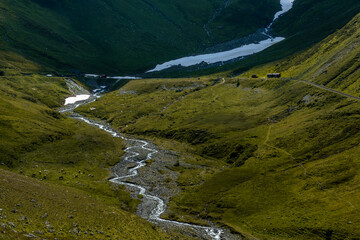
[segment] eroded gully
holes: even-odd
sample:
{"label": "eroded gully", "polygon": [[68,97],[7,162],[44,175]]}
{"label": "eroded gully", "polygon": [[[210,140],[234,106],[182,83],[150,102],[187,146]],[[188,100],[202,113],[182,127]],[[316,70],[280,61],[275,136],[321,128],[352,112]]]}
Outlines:
{"label": "eroded gully", "polygon": [[[126,137],[118,133],[112,128],[109,125],[92,120],[74,112],[77,107],[90,103],[100,97],[100,94],[93,94],[88,100],[67,105],[60,109],[60,112],[64,113],[68,113],[71,118],[77,119],[107,132],[114,137],[124,139],[128,147],[124,150],[126,154],[122,161],[117,164],[113,169],[115,177],[109,180],[113,183],[127,186],[129,188],[136,191],[143,196],[142,201],[150,201],[155,204],[146,204],[152,209],[147,209],[146,215],[140,216],[149,221],[162,226],[164,225],[184,228],[188,228],[194,231],[197,236],[202,239],[211,239],[216,240],[225,239],[224,230],[219,228],[198,225],[164,219],[160,217],[166,210],[167,206],[164,200],[160,197],[152,193],[149,193],[148,189],[144,186],[130,182],[129,179],[139,176],[138,170],[146,166],[146,161],[151,159],[156,161],[156,155],[160,152],[154,145],[149,142],[143,140]],[[134,165],[130,168],[124,168],[124,161]]]}

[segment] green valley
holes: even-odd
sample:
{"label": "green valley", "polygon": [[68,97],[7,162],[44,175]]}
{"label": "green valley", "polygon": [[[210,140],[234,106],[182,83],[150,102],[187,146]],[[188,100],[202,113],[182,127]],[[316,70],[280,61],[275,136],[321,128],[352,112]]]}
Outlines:
{"label": "green valley", "polygon": [[[180,152],[184,156],[177,166],[168,166],[180,174],[177,183],[183,191],[171,199],[168,210],[164,216],[173,219],[204,224],[203,219],[209,219],[250,239],[357,239],[360,235],[357,227],[358,217],[359,136],[359,124],[360,102],[306,83],[304,80],[328,86],[358,96],[355,90],[359,83],[356,76],[358,21],[358,15],[349,24],[308,51],[285,60],[253,69],[239,77],[231,78],[206,77],[182,79],[136,80],[90,104],[76,110],[85,115],[106,120],[122,132],[147,138],[165,148]],[[285,73],[283,79],[245,78],[252,73],[261,76],[272,71]],[[320,69],[328,73],[310,78]],[[340,77],[341,72],[341,84],[334,76]]]}
{"label": "green valley", "polygon": [[[136,0],[132,1],[116,0],[61,1],[55,0],[2,0],[0,7],[0,239],[130,239],[277,240],[284,239],[360,240],[360,144],[360,2],[355,0],[294,0],[204,0],[192,1]],[[245,42],[243,51],[252,55],[210,65],[202,54],[218,50],[231,52],[241,40]],[[188,55],[200,58],[201,63],[185,69],[175,64],[167,70],[143,74],[157,64]],[[258,51],[264,38],[273,41],[275,36],[280,42]],[[267,28],[282,6],[285,13]]]}
{"label": "green valley", "polygon": [[[108,179],[112,176],[111,169],[122,157],[124,144],[121,139],[115,139],[110,135],[78,121],[69,119],[56,110],[64,103],[64,98],[70,94],[65,83],[64,79],[44,76],[35,74],[22,74],[21,71],[39,71],[43,68],[12,53],[2,52],[1,56],[2,72],[6,72],[7,76],[0,76],[0,161],[1,165],[0,174],[1,189],[0,204],[1,229],[0,238],[5,239],[27,239],[33,235],[38,237],[70,239],[77,238],[83,239],[90,238],[99,239],[105,238],[141,239],[172,239],[181,234],[175,233],[170,236],[134,214],[138,201],[133,199],[123,187],[109,183]],[[183,235],[180,239],[187,238]]]}

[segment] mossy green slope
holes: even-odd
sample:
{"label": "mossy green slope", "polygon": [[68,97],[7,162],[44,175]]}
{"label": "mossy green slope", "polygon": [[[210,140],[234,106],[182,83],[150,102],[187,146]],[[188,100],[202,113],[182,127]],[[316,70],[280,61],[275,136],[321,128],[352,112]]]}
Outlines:
{"label": "mossy green slope", "polygon": [[359,58],[360,54],[360,15],[358,15],[353,19],[344,27],[321,42],[308,50],[294,56],[256,68],[242,75],[247,76],[253,73],[263,77],[269,72],[281,72],[284,77],[300,79],[309,81],[332,88],[360,97],[359,78],[360,80],[360,62]]}
{"label": "mossy green slope", "polygon": [[2,239],[29,239],[29,234],[33,234],[37,237],[51,239],[57,238],[62,239],[144,239],[170,239],[158,229],[154,227],[144,220],[134,215],[124,211],[115,206],[111,206],[98,199],[94,198],[85,192],[68,187],[60,186],[56,184],[52,184],[22,176],[8,171],[0,170],[1,197],[0,200],[2,209],[0,222],[2,223],[0,237]]}
{"label": "mossy green slope", "polygon": [[[6,48],[17,52],[44,65],[54,67],[58,70],[80,70],[86,72],[124,74],[142,73],[161,62],[195,53],[218,42],[246,35],[251,31],[265,26],[270,23],[274,14],[280,7],[278,0],[256,1],[232,1],[231,5],[226,10],[226,18],[211,18],[221,9],[225,7],[225,1],[221,0],[176,1],[138,0],[133,1],[117,0],[58,1],[28,0],[15,1],[5,0],[0,3],[0,40],[2,49]],[[210,38],[203,27],[211,20],[208,31],[217,31]],[[249,14],[255,20],[247,21]],[[219,25],[223,26],[223,31],[219,30]],[[248,24],[244,24],[245,19]]]}
{"label": "mossy green slope", "polygon": [[[132,1],[116,0],[63,1],[25,0],[17,1],[5,0],[0,3],[0,37],[1,49],[14,51],[45,66],[49,66],[61,71],[79,71],[114,74],[127,74],[142,73],[160,63],[181,57],[202,53],[206,48],[243,37],[269,25],[276,11],[280,9],[279,0],[236,0],[232,1],[216,0],[200,0],[193,2],[154,0],[140,0]],[[251,57],[245,61],[224,67],[228,69],[238,67],[241,71],[255,65],[288,56],[318,42],[345,24],[360,11],[360,3],[356,0],[345,0],[341,2],[334,0],[296,0],[293,9],[273,24],[273,30],[276,36],[285,36],[287,40],[262,53]],[[168,74],[184,75],[189,73],[175,71]],[[217,67],[213,71],[220,71]]]}
{"label": "mossy green slope", "polygon": [[[182,187],[182,193],[171,200],[169,217],[198,222],[199,218],[208,218],[245,235],[252,234],[261,238],[280,239],[323,239],[329,236],[333,239],[355,239],[360,236],[356,223],[360,221],[358,216],[359,194],[357,190],[359,174],[359,118],[360,102],[307,85],[301,82],[284,80],[204,79],[153,80],[139,80],[130,82],[119,91],[112,92],[90,105],[79,109],[82,113],[105,119],[122,131],[156,139],[165,139],[173,141],[176,147],[186,145],[184,155],[188,152],[199,156],[197,162],[187,160],[192,164],[207,166],[213,170],[195,171],[190,167],[173,168],[182,175],[177,181]],[[218,163],[214,165],[203,159],[211,159]],[[165,147],[173,146],[165,142]],[[222,168],[218,165],[222,159]],[[161,144],[162,140],[156,140]]]}

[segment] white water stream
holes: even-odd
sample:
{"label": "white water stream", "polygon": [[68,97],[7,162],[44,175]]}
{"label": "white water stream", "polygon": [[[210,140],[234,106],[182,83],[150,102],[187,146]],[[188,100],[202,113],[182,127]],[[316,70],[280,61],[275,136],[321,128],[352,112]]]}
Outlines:
{"label": "white water stream", "polygon": [[[164,201],[160,197],[153,195],[149,194],[145,187],[124,181],[124,180],[138,175],[138,170],[146,165],[146,161],[150,159],[154,159],[153,155],[159,152],[155,149],[150,147],[150,143],[146,141],[142,140],[126,138],[118,133],[110,127],[88,119],[78,114],[74,114],[73,118],[80,120],[88,124],[96,127],[105,131],[109,133],[114,137],[121,138],[128,142],[133,144],[124,150],[128,155],[122,160],[125,161],[131,162],[136,164],[136,166],[128,170],[128,174],[124,175],[121,175],[114,170],[115,177],[109,180],[114,183],[124,185],[133,188],[137,189],[143,197],[156,203],[156,207],[153,209],[148,217],[151,220],[158,222],[166,223],[172,225],[182,226],[202,231],[214,240],[221,240],[221,236],[224,231],[218,228],[202,226],[198,225],[168,220],[161,218],[161,215],[166,211],[166,205]],[[96,94],[91,96],[89,101],[84,101],[80,103],[76,104],[75,103],[61,110],[60,112],[67,112],[74,113],[73,110],[81,105],[94,101],[90,99],[96,99],[100,97],[99,93]],[[141,160],[137,160],[137,156],[141,153],[136,151],[136,147],[149,152],[145,158]]]}
{"label": "white water stream", "polygon": [[271,46],[284,40],[285,38],[281,37],[277,37],[273,38],[267,34],[268,31],[276,20],[282,15],[290,10],[293,6],[294,0],[280,0],[282,10],[276,13],[273,20],[267,28],[265,29],[264,34],[269,37],[269,38],[258,43],[254,43],[246,45],[227,51],[219,52],[215,53],[198,55],[194,56],[185,57],[169,61],[158,65],[153,69],[146,72],[147,73],[159,71],[170,68],[174,66],[180,66],[187,67],[199,64],[203,62],[210,64],[221,62],[225,62],[234,59],[247,56],[263,51]]}

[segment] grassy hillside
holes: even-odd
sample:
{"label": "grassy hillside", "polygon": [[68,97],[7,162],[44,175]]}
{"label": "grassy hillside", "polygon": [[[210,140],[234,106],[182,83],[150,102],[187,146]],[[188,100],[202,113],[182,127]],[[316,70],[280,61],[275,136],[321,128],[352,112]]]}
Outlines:
{"label": "grassy hillside", "polygon": [[[359,96],[359,16],[356,16],[348,25],[309,50],[279,61],[252,69],[241,77],[229,78],[206,77],[183,79],[162,79],[134,80],[92,103],[77,110],[82,114],[107,121],[120,131],[150,139],[166,149],[177,151],[183,160],[167,168],[180,174],[176,182],[182,191],[171,199],[165,218],[204,224],[209,220],[251,239],[360,239],[359,223],[360,149],[360,101],[306,84],[303,79]],[[122,187],[110,184],[111,168],[122,157],[123,142],[102,131],[59,114],[55,109],[62,105],[65,97],[70,94],[63,79],[42,76],[36,73],[50,70],[3,49],[0,53],[0,177],[2,192],[0,196],[1,238],[21,238],[30,233],[48,238],[60,238],[187,239],[179,233],[165,233],[133,214],[138,204]],[[5,1],[1,10],[18,20],[18,16],[8,7],[24,11],[22,15],[33,21],[31,7],[36,10],[38,20],[54,14],[60,18],[80,7],[74,3],[38,0],[25,5],[20,1],[11,4]],[[48,66],[65,66],[65,55],[43,55],[42,50],[34,54],[32,45],[45,48],[56,34],[42,35],[47,31],[41,28],[42,44],[20,40],[29,45],[18,50],[24,55],[41,56],[39,60],[52,59]],[[281,72],[285,77],[281,79],[250,79],[245,77],[254,74],[262,76],[269,72]],[[60,29],[73,29],[73,19],[56,22],[54,17],[50,19]],[[173,26],[171,18],[164,17],[160,7],[141,1]],[[75,61],[80,63],[84,53],[92,55],[92,51],[73,51]],[[92,28],[79,21],[87,18],[79,14],[77,28],[90,27],[82,32],[89,33]],[[210,20],[209,28],[216,32],[224,19],[218,18],[219,26]],[[309,2],[299,0],[294,11],[304,8]],[[90,1],[86,13],[93,11],[99,2]],[[317,12],[310,10],[302,20],[307,21]],[[9,44],[15,31],[13,35],[6,33],[4,38]],[[354,13],[350,11],[338,17],[344,19]],[[28,31],[29,36],[36,36],[36,31]],[[91,48],[93,43],[79,45]],[[271,55],[270,49],[261,56]],[[341,6],[332,2],[334,9]],[[281,53],[292,53],[284,48]],[[212,9],[219,6],[211,2]],[[354,2],[352,10],[358,8]],[[24,22],[27,27],[35,26]],[[325,21],[325,15],[318,16]]]}
{"label": "grassy hillside", "polygon": [[0,170],[0,180],[2,192],[0,201],[2,208],[1,212],[2,222],[0,237],[2,239],[29,239],[29,233],[38,237],[52,239],[56,238],[63,239],[109,239],[149,239],[149,235],[153,239],[170,239],[156,228],[152,228],[150,224],[136,216],[128,213],[115,206],[107,204],[102,201],[87,194],[86,192],[45,182],[22,176],[8,171]]}
{"label": "grassy hillside", "polygon": [[[265,26],[270,23],[274,14],[280,7],[278,0],[265,0],[260,5],[258,1],[233,1],[225,10],[225,0],[200,0],[195,2],[143,0],[129,1],[119,0],[63,1],[25,0],[17,1],[5,0],[0,3],[0,18],[4,20],[0,24],[0,40],[2,48],[13,50],[44,65],[54,67],[58,70],[79,70],[88,72],[128,74],[141,73],[161,62],[174,58],[198,52],[220,41],[225,41],[248,34],[255,29]],[[244,22],[251,15],[253,20]],[[207,32],[204,27],[208,28]]]}
{"label": "grassy hillside", "polygon": [[[169,211],[164,215],[170,218],[196,222],[209,218],[221,225],[247,236],[253,235],[265,239],[325,239],[357,239],[360,235],[356,224],[360,221],[358,214],[359,158],[359,118],[360,102],[295,81],[280,80],[212,79],[202,79],[154,80],[139,80],[130,82],[121,89],[108,94],[90,105],[79,109],[82,113],[105,119],[122,131],[147,137],[168,149],[172,149],[188,156],[189,153],[195,156],[196,161],[186,156],[180,166],[171,169],[180,173],[178,183],[182,188],[182,192],[171,200]],[[209,159],[218,164],[209,164]],[[222,168],[217,165],[222,161]]]}
{"label": "grassy hillside", "polygon": [[129,193],[121,186],[111,184],[108,180],[112,175],[111,167],[120,161],[123,154],[123,141],[95,128],[60,114],[56,109],[63,105],[65,96],[70,95],[64,80],[60,78],[51,78],[29,73],[37,71],[43,68],[11,52],[0,52],[0,70],[4,76],[0,76],[0,180],[1,195],[0,199],[1,239],[28,239],[25,235],[33,234],[41,238],[86,239],[101,239],[105,238],[118,239],[187,239],[176,232],[168,235],[134,214],[139,201],[131,198]]}
{"label": "grassy hillside", "polygon": [[359,80],[360,76],[360,62],[359,58],[360,54],[360,15],[358,15],[344,27],[321,42],[308,50],[301,53],[273,63],[258,67],[244,74],[244,76],[253,73],[263,76],[268,72],[282,72],[285,77],[288,77],[306,80],[330,87],[353,95],[360,96]]}

